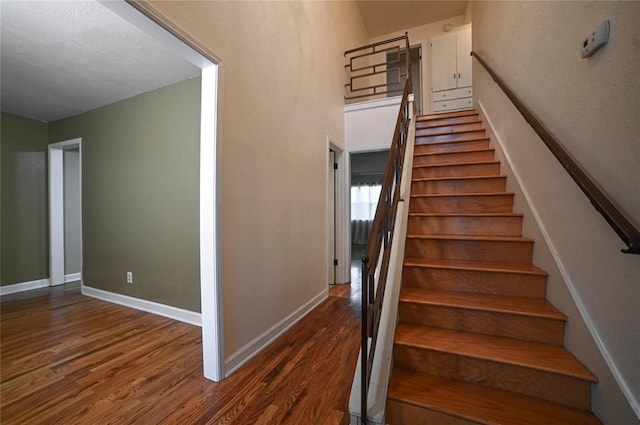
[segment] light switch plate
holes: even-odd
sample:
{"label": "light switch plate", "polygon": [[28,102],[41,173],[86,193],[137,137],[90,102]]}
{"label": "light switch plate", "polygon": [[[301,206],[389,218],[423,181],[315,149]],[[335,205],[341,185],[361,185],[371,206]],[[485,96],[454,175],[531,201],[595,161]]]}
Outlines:
{"label": "light switch plate", "polygon": [[608,42],[610,25],[608,20],[603,20],[600,24],[588,37],[584,39],[581,48],[581,54],[582,58],[586,58],[590,56],[597,51],[600,47]]}

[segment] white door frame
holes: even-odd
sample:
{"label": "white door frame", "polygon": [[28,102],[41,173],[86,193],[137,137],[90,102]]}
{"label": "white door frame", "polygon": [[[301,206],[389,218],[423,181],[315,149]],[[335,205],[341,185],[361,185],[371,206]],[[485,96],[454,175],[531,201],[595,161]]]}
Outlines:
{"label": "white door frame", "polygon": [[219,185],[221,168],[218,164],[221,147],[220,127],[221,111],[218,106],[221,102],[221,77],[219,71],[220,59],[207,52],[208,58],[160,25],[127,1],[97,0],[103,5],[158,41],[178,55],[202,69],[201,104],[200,165],[200,278],[203,357],[203,370],[205,378],[216,381],[220,381],[225,378],[224,348],[223,343],[222,286],[220,264],[220,236],[221,218],[218,214],[221,190]]}
{"label": "white door frame", "polygon": [[337,265],[333,262],[337,260],[336,239],[336,201],[336,183],[335,178],[337,173],[335,168],[335,151],[331,148],[329,151],[328,171],[327,194],[328,207],[327,214],[328,214],[327,218],[328,224],[327,228],[328,242],[327,267],[328,271],[328,284],[332,285],[336,284],[336,271]]}
{"label": "white door frame", "polygon": [[[338,261],[338,265],[335,269],[335,283],[347,283],[351,281],[350,272],[350,214],[349,210],[350,206],[349,199],[350,194],[349,190],[349,165],[348,156],[345,151],[331,136],[327,136],[327,164],[329,164],[329,150],[334,151],[334,161],[338,164],[338,168],[335,174],[335,220],[334,224],[335,228],[335,255]],[[329,167],[327,166],[327,175],[326,177],[327,185],[329,184]],[[328,240],[327,245],[327,254],[330,249]],[[329,202],[327,195],[327,211]],[[329,256],[328,256],[329,261],[334,259]],[[328,186],[327,188],[327,194],[329,193]],[[326,233],[328,234],[328,227]]]}
{"label": "white door frame", "polygon": [[[82,206],[82,154],[81,137],[70,140],[49,144],[48,148],[49,212],[49,272],[51,286],[65,284],[65,257],[64,194],[64,151],[77,148],[79,152],[79,162],[80,202]],[[80,207],[80,233],[82,236],[82,207]],[[82,260],[81,262],[81,277],[82,275]],[[82,256],[82,245],[80,251]]]}

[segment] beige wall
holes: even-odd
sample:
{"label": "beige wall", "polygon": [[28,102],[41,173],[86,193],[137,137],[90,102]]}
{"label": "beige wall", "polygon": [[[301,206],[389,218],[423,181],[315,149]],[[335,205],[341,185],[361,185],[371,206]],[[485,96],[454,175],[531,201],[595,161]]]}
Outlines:
{"label": "beige wall", "polygon": [[327,289],[327,159],[328,155],[327,134],[344,146],[344,123],[343,108],[344,84],[343,51],[367,42],[366,34],[356,3],[349,2],[150,2],[155,11],[221,59],[222,89],[221,137],[222,173],[222,280],[224,303],[224,346],[227,359],[239,350]]}
{"label": "beige wall", "polygon": [[[640,20],[640,3],[592,2],[510,2],[474,2],[472,7],[473,29],[473,47],[535,112],[636,223],[640,222],[637,163],[640,159],[640,147],[638,143],[640,99],[640,67],[637,25]],[[476,63],[474,67],[474,89],[476,101],[486,111],[520,186],[516,201],[522,210],[532,209],[525,222],[526,233],[537,238],[534,262],[550,271],[548,298],[569,316],[566,345],[600,377],[600,383],[593,388],[593,408],[606,424],[637,424],[640,379],[637,354],[640,350],[640,324],[636,306],[640,298],[640,257],[620,253],[623,244],[487,75]],[[581,40],[603,19],[611,19],[611,41],[590,59],[580,59]]]}
{"label": "beige wall", "polygon": [[[578,160],[627,212],[636,224],[640,224],[640,199],[637,188],[640,181],[637,166],[640,156],[640,144],[636,143],[640,128],[638,114],[640,86],[640,36],[637,28],[640,21],[640,2],[619,2],[595,1],[586,3],[564,2],[509,2],[505,4],[481,2],[473,7],[473,23],[481,23],[480,28],[473,28],[473,47],[511,86]],[[610,42],[589,59],[582,59],[579,54],[582,40],[604,19],[611,20]]]}
{"label": "beige wall", "polygon": [[429,40],[433,37],[445,34],[444,26],[449,23],[455,27],[465,24],[465,15],[459,15],[445,20],[410,28],[405,30],[382,36],[373,38],[369,41],[372,43],[392,38],[403,35],[406,30],[408,32],[409,40],[411,46],[421,45],[422,51],[422,68],[421,72],[422,82],[422,114],[430,114],[432,111],[432,100],[431,96],[432,92],[431,79],[431,50]]}

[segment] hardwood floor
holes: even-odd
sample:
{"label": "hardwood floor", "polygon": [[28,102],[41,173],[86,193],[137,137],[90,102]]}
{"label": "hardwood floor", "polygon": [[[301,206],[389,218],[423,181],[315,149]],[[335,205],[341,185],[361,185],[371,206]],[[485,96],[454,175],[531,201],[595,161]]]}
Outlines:
{"label": "hardwood floor", "polygon": [[225,381],[216,384],[202,377],[201,328],[82,296],[78,288],[57,287],[3,297],[1,307],[1,373],[0,422],[5,425],[14,424],[297,424],[340,425],[349,423],[348,399],[357,359],[360,335],[358,288],[351,292],[349,285],[340,285],[331,289],[329,298],[273,344]]}

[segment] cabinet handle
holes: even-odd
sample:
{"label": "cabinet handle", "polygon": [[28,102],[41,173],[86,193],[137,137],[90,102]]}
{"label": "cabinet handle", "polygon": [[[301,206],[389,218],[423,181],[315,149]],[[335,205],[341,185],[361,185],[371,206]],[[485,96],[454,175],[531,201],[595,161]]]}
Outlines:
{"label": "cabinet handle", "polygon": [[458,73],[458,79],[460,79],[460,73]]}
{"label": "cabinet handle", "polygon": [[454,77],[453,77],[455,81],[456,77],[456,73],[454,73]]}

